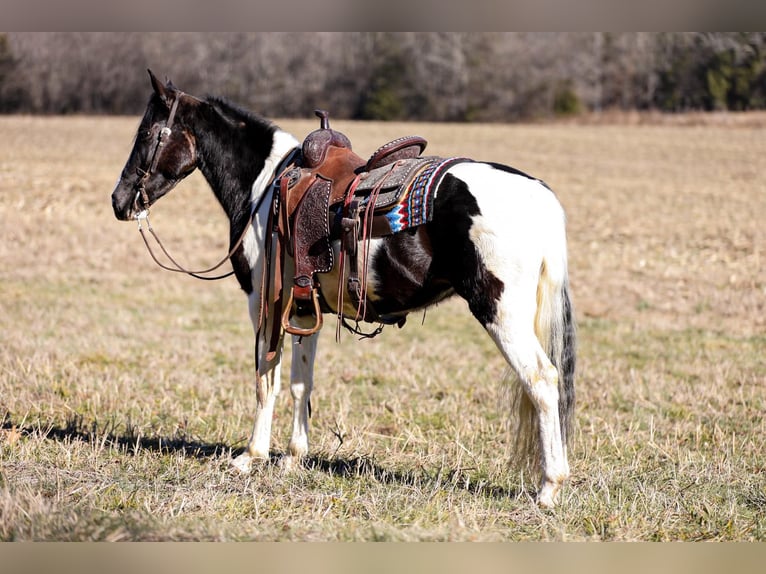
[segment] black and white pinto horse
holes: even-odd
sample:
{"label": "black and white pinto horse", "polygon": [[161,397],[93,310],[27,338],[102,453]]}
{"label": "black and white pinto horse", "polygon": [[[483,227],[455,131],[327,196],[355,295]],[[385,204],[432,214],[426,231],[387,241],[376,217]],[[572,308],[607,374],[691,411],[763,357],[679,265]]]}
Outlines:
{"label": "black and white pinto horse", "polygon": [[[567,249],[564,212],[554,193],[541,181],[509,167],[493,163],[469,162],[451,166],[436,191],[432,221],[413,229],[371,241],[367,293],[378,314],[392,320],[457,294],[467,300],[470,310],[496,344],[518,378],[512,408],[518,414],[517,445],[542,474],[537,501],[548,508],[556,503],[561,485],[570,474],[566,451],[574,413],[575,327],[568,286]],[[259,330],[264,248],[268,232],[267,223],[274,186],[270,185],[282,160],[299,148],[299,141],[275,125],[216,96],[202,100],[177,90],[169,81],[164,85],[149,71],[153,90],[131,152],[111,197],[115,216],[121,220],[135,219],[197,168],[201,171],[230,220],[231,261],[237,280],[248,297],[250,317],[256,329],[256,411],[253,431],[245,452],[232,461],[235,467],[248,473],[254,460],[269,458],[272,415],[280,383],[281,351],[268,354],[263,333],[269,333],[275,313],[267,314],[269,324]],[[308,454],[309,399],[313,385],[313,370],[318,334],[306,337],[293,337],[290,388],[294,406],[291,437],[284,461],[289,464]],[[336,270],[318,277],[324,292],[334,293],[340,280]],[[283,276],[292,278],[289,259]],[[354,318],[356,308],[344,309]]]}

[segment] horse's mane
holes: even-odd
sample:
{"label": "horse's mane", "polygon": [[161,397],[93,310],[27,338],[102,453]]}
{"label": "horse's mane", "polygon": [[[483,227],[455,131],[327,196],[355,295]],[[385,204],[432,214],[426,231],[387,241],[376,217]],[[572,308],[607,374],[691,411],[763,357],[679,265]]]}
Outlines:
{"label": "horse's mane", "polygon": [[276,128],[273,123],[267,119],[236,104],[224,97],[215,95],[210,95],[206,97],[206,101],[216,109],[222,116],[233,124],[244,123],[250,128],[266,131],[272,131]]}

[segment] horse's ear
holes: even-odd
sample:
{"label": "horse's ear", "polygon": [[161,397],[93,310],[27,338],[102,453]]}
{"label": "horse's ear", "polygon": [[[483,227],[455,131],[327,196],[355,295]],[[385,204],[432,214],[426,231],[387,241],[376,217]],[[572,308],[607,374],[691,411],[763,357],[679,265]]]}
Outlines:
{"label": "horse's ear", "polygon": [[148,71],[151,83],[155,93],[166,103],[169,101],[169,88],[172,89],[172,85],[168,82],[168,86],[164,86],[157,78],[149,68]]}

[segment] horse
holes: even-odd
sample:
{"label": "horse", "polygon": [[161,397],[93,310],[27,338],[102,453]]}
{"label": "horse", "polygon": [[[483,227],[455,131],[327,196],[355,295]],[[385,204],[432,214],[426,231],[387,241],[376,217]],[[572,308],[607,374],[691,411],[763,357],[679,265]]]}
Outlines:
{"label": "horse", "polygon": [[[431,220],[408,230],[368,240],[366,292],[369,301],[390,323],[458,294],[500,350],[516,383],[508,412],[516,417],[516,451],[541,476],[535,499],[541,507],[554,507],[570,471],[567,453],[574,417],[575,397],[576,327],[569,286],[565,211],[554,193],[544,182],[514,168],[498,163],[471,161],[450,166],[437,186]],[[271,264],[275,254],[264,247],[274,230],[269,217],[278,178],[287,157],[300,159],[300,141],[271,121],[218,96],[196,97],[181,91],[169,80],[162,84],[149,69],[152,90],[131,151],[110,198],[118,220],[144,220],[149,208],[195,170],[200,170],[230,221],[230,253],[225,257],[248,300],[249,315],[255,329],[256,405],[253,428],[245,451],[230,461],[237,470],[250,473],[254,461],[269,460],[273,409],[280,386],[280,364],[285,335],[274,313],[263,307],[264,273],[278,273]],[[293,336],[290,387],[293,402],[292,433],[282,463],[295,464],[308,454],[310,403],[318,335]],[[331,294],[341,280],[337,267],[316,277],[321,290]],[[280,333],[276,352],[266,344],[266,334],[274,329]],[[353,317],[354,309],[333,308],[332,296],[326,298],[332,312]],[[313,321],[310,317],[294,317],[298,326]],[[290,256],[281,273],[290,278]],[[332,246],[337,256],[340,250],[337,239]]]}

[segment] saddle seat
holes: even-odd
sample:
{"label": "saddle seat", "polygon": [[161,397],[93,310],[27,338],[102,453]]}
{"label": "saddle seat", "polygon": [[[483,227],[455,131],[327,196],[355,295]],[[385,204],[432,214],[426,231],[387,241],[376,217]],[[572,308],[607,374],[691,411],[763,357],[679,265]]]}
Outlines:
{"label": "saddle seat", "polygon": [[[393,231],[385,225],[372,226],[374,215],[389,210],[399,201],[402,192],[426,163],[434,159],[420,157],[428,142],[420,136],[407,136],[395,139],[378,148],[366,162],[352,150],[351,142],[345,135],[330,128],[327,111],[315,110],[320,120],[320,128],[310,133],[301,144],[301,163],[288,167],[279,177],[279,201],[278,238],[295,261],[295,272],[289,298],[283,310],[282,326],[288,333],[305,336],[318,331],[323,322],[316,274],[330,272],[336,263],[331,241],[341,239],[341,257],[348,256],[349,272],[347,287],[350,300],[365,310],[355,318],[371,321],[379,319],[370,305],[359,305],[366,300],[363,282],[358,277],[357,242],[375,235],[384,235]],[[290,318],[296,312],[301,315],[314,314],[317,320],[313,327],[305,329],[291,325]]]}

